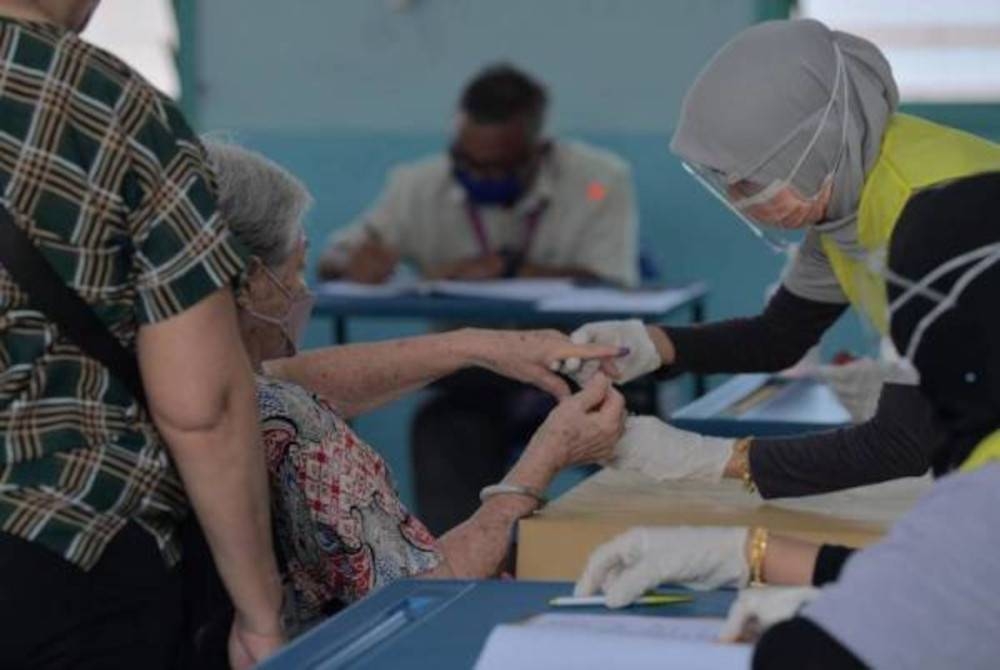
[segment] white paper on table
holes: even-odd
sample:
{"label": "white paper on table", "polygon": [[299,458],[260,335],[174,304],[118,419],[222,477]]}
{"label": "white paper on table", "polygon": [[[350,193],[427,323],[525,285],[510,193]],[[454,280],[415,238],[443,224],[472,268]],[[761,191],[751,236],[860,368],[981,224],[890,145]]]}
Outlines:
{"label": "white paper on table", "polygon": [[596,312],[650,314],[660,313],[676,305],[687,293],[681,289],[666,289],[627,291],[610,288],[576,288],[569,292],[544,299],[538,303],[538,310],[544,312]]}
{"label": "white paper on table", "polygon": [[692,617],[662,617],[627,615],[589,614],[570,614],[548,613],[533,617],[524,625],[543,628],[570,628],[575,630],[628,635],[636,635],[661,639],[709,642],[715,642],[720,635],[724,620],[716,618]]}
{"label": "white paper on table", "polygon": [[568,279],[503,279],[499,280],[466,281],[440,280],[432,282],[429,287],[431,292],[443,295],[534,302],[561,295],[574,290],[573,281]]}
{"label": "white paper on table", "polygon": [[722,627],[722,619],[705,619],[611,615],[545,614],[521,624],[502,625],[495,628],[488,639],[476,665],[477,670],[509,670],[513,668],[528,670],[606,670],[614,667],[698,670],[744,670],[750,666],[751,646],[715,642]]}
{"label": "white paper on table", "polygon": [[410,280],[391,281],[383,284],[367,284],[340,280],[323,282],[317,286],[317,292],[322,295],[347,298],[386,298],[420,294],[424,290],[421,282]]}
{"label": "white paper on table", "polygon": [[427,295],[434,294],[445,296],[536,302],[575,290],[572,281],[567,279],[519,279],[467,281],[438,280],[434,281],[420,280],[411,276],[393,279],[385,283],[373,285],[340,280],[321,283],[316,290],[323,295],[350,298],[386,298],[413,295]]}

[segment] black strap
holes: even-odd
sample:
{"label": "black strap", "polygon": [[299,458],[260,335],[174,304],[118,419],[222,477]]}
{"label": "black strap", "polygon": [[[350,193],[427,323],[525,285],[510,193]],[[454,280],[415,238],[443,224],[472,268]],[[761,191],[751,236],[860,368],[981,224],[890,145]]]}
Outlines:
{"label": "black strap", "polygon": [[85,353],[99,362],[128,387],[129,391],[141,404],[145,405],[145,394],[136,357],[119,342],[76,291],[67,286],[27,235],[15,222],[6,208],[0,206],[0,263],[28,296],[31,308],[42,313],[59,328],[60,333],[71,340]]}

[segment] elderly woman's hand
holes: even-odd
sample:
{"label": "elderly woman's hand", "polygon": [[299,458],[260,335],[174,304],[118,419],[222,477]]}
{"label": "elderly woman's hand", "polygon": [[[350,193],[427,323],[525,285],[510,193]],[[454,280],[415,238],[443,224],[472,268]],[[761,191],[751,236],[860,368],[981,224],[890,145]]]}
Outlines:
{"label": "elderly woman's hand", "polygon": [[607,377],[599,373],[578,393],[564,399],[552,411],[533,437],[526,451],[526,455],[539,457],[548,461],[555,471],[574,465],[606,461],[613,456],[615,445],[623,434],[626,414],[624,398],[611,384]]}
{"label": "elderly woman's hand", "polygon": [[556,330],[508,331],[473,329],[469,328],[457,332],[455,336],[461,338],[470,360],[475,364],[509,378],[531,384],[562,399],[570,395],[570,388],[563,379],[551,370],[561,361],[571,358],[587,360],[610,360],[622,354],[619,346],[604,344],[577,344],[572,342],[568,336]]}

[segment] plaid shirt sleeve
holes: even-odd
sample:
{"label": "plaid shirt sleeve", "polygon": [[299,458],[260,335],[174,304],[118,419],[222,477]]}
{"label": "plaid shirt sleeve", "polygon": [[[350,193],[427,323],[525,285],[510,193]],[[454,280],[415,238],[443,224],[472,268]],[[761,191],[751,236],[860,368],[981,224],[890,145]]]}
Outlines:
{"label": "plaid shirt sleeve", "polygon": [[124,136],[133,160],[131,172],[124,180],[124,196],[131,210],[129,223],[135,248],[135,262],[138,269],[136,311],[140,323],[158,322],[182,312],[236,278],[244,267],[245,253],[232,236],[217,211],[215,178],[204,149],[173,104],[137,81],[135,95],[121,96],[128,106],[118,112],[125,126]]}

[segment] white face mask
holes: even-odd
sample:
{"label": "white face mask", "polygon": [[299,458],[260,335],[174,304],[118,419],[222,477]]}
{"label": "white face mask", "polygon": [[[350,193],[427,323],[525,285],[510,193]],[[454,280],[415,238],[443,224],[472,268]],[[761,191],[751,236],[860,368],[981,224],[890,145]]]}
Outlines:
{"label": "white face mask", "polygon": [[309,289],[294,295],[270,269],[265,266],[263,270],[268,278],[287,300],[287,305],[283,314],[279,317],[262,314],[247,307],[246,312],[255,318],[278,328],[285,340],[286,356],[294,356],[297,352],[298,345],[309,322],[315,301],[315,296]]}
{"label": "white face mask", "polygon": [[[893,316],[916,296],[934,302],[935,306],[918,322],[898,363],[912,375],[914,383],[920,379],[914,364],[922,340],[933,324],[948,310],[954,307],[962,294],[977,277],[1000,262],[1000,242],[975,249],[955,257],[940,265],[917,281],[902,277],[889,270],[884,261],[884,254],[870,256],[870,268],[891,283],[905,290],[889,306],[890,324]],[[971,265],[954,283],[948,293],[944,294],[930,287],[939,279],[961,268]]]}
{"label": "white face mask", "polygon": [[846,145],[849,111],[849,93],[842,54],[838,46],[833,44],[837,64],[830,97],[814,132],[802,153],[785,178],[774,180],[769,184],[757,186],[752,181],[739,176],[728,176],[706,167],[683,163],[683,167],[703,185],[761,240],[776,252],[784,252],[795,242],[781,233],[780,228],[774,228],[782,222],[797,221],[797,226],[786,226],[792,228],[815,222],[823,200],[828,197],[839,162],[839,157],[815,194],[808,196],[799,193],[792,182],[820,138],[836,102],[838,90],[843,92],[843,104],[840,155],[842,156]]}

